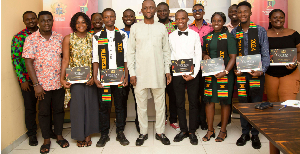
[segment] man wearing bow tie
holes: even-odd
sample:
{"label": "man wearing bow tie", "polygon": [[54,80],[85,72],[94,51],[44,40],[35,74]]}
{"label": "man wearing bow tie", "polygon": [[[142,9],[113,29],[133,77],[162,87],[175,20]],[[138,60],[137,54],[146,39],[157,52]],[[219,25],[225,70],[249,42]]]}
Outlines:
{"label": "man wearing bow tie", "polygon": [[[174,142],[180,142],[185,138],[189,137],[191,145],[198,145],[198,140],[195,132],[197,128],[198,108],[198,101],[199,79],[200,75],[197,75],[200,69],[200,62],[202,58],[202,54],[200,38],[198,34],[192,30],[187,27],[188,17],[188,13],[184,10],[180,10],[176,12],[175,17],[176,24],[179,28],[170,34],[169,41],[171,52],[171,60],[192,59],[194,66],[194,72],[190,75],[174,76],[173,79],[174,91],[176,96],[176,100],[177,110],[180,128],[181,132],[174,137]],[[185,86],[187,86],[187,90],[189,103],[189,128],[188,130],[187,123],[185,105]]]}

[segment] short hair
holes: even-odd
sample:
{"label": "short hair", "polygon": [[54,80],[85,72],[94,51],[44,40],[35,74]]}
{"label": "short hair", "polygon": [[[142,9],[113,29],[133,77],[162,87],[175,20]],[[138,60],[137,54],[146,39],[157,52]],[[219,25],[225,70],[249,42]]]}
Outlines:
{"label": "short hair", "polygon": [[238,5],[236,4],[231,5],[228,9],[230,9],[232,7],[238,7]]}
{"label": "short hair", "polygon": [[246,1],[244,1],[240,2],[237,6],[237,7],[244,6],[248,6],[250,9],[251,11],[252,7],[250,3]]}
{"label": "short hair", "polygon": [[226,15],[222,12],[216,12],[212,15],[211,19],[211,23],[213,18],[215,15],[220,15],[224,22],[225,24],[226,22]]}
{"label": "short hair", "polygon": [[229,7],[235,7],[233,6],[238,7],[238,5],[237,4],[233,4]]}
{"label": "short hair", "polygon": [[[285,18],[285,13],[280,9],[276,9],[272,10],[269,14],[269,19],[271,19],[272,14],[276,12],[280,12],[283,13],[283,14]],[[270,23],[269,21],[269,25],[268,29],[271,29],[272,27],[271,21]]]}
{"label": "short hair", "polygon": [[91,29],[91,22],[90,18],[84,13],[82,12],[78,12],[71,18],[70,27],[72,28],[73,32],[77,31],[76,26],[77,21],[80,16],[81,16],[83,17],[85,21],[87,26],[87,30],[85,31],[90,31]]}
{"label": "short hair", "polygon": [[178,10],[175,14],[175,16],[176,18],[176,14],[180,12],[185,12],[188,18],[188,14],[187,11],[186,11],[182,9]]}
{"label": "short hair", "polygon": [[126,11],[130,11],[134,13],[135,16],[135,12],[131,9],[130,8],[126,9],[124,12],[123,10],[123,15]]}
{"label": "short hair", "polygon": [[[144,0],[142,4],[146,1],[147,1],[149,0]],[[156,5],[154,0],[150,0],[153,1],[155,5]]]}
{"label": "short hair", "polygon": [[50,15],[52,18],[53,20],[53,16],[51,12],[47,11],[41,11],[40,13],[39,11],[38,18],[39,20],[40,16],[45,15]]}
{"label": "short hair", "polygon": [[199,6],[203,7],[204,10],[204,5],[200,3],[197,4],[196,3],[193,7],[194,9],[195,6]]}
{"label": "short hair", "polygon": [[[213,18],[215,15],[220,15],[224,22],[225,24],[226,22],[226,15],[222,12],[216,12],[212,15],[211,19],[211,23]],[[228,32],[228,28],[227,27],[223,25],[221,32],[222,33],[226,32],[227,30]]]}
{"label": "short hair", "polygon": [[30,13],[32,13],[37,17],[36,13],[32,11],[28,11],[24,12],[22,16],[22,17],[24,21],[24,18],[25,14]]}
{"label": "short hair", "polygon": [[102,17],[104,14],[104,12],[110,11],[114,12],[115,16],[116,16],[116,15],[115,11],[111,8],[105,8],[102,13]]}
{"label": "short hair", "polygon": [[157,7],[161,5],[164,5],[168,7],[169,10],[169,5],[165,2],[160,2],[157,6]]}
{"label": "short hair", "polygon": [[97,13],[93,13],[91,16],[91,21],[93,17],[93,16],[97,14],[101,15],[102,17],[102,13],[96,12]]}

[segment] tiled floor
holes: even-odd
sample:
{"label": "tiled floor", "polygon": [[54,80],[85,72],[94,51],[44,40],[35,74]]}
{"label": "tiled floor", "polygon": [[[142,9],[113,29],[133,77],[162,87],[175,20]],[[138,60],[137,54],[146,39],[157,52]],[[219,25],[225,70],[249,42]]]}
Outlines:
{"label": "tiled floor", "polygon": [[[139,147],[135,147],[135,141],[138,136],[135,126],[134,122],[127,122],[125,130],[125,134],[130,143],[128,146],[122,146],[115,140],[116,136],[115,129],[116,131],[116,125],[111,118],[110,140],[105,147],[101,148],[97,148],[95,145],[99,138],[101,134],[93,134],[92,139],[93,143],[91,147],[86,147],[80,148],[76,146],[76,141],[71,138],[71,131],[70,124],[64,124],[63,136],[70,142],[70,148],[61,149],[54,139],[51,139],[52,144],[51,145],[50,153],[53,154],[111,154],[143,154],[141,153],[150,154],[186,154],[184,153],[193,154],[269,154],[269,142],[263,135],[259,135],[262,145],[261,149],[257,150],[252,148],[251,142],[247,142],[246,146],[239,147],[235,145],[236,141],[241,135],[241,129],[239,119],[232,119],[231,125],[227,127],[228,135],[224,142],[220,143],[215,142],[214,139],[207,142],[202,142],[202,137],[207,133],[199,128],[196,133],[199,141],[199,145],[191,145],[188,138],[178,143],[173,142],[174,137],[178,132],[176,131],[168,125],[166,127],[165,133],[167,137],[171,140],[171,145],[167,146],[163,146],[161,142],[156,140],[154,136],[155,132],[155,122],[149,122],[149,126],[148,130],[149,138],[145,142],[143,146]],[[38,137],[39,145],[34,147],[28,145],[28,139],[26,140],[13,150],[9,154],[33,154],[38,153],[41,145],[43,141],[40,130],[38,132]],[[214,126],[216,126],[220,120],[220,115],[216,115],[215,118]],[[216,135],[219,133],[219,129],[215,127]]]}

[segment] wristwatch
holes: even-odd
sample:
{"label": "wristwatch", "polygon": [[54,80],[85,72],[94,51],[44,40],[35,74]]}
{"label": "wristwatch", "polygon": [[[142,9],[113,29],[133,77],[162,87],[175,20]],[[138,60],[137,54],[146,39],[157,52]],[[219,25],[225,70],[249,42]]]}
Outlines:
{"label": "wristwatch", "polygon": [[224,70],[227,76],[228,73],[229,75],[229,71],[225,70]]}

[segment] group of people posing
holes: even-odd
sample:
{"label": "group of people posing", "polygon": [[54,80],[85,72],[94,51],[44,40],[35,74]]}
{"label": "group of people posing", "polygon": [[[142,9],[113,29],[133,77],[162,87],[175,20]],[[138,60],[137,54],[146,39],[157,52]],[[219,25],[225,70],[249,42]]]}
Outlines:
{"label": "group of people posing", "polygon": [[[122,18],[126,28],[120,30],[114,26],[116,18],[115,10],[107,8],[101,13],[92,14],[91,19],[84,13],[78,12],[71,19],[70,26],[74,32],[64,37],[52,30],[53,22],[53,15],[47,11],[41,11],[37,16],[33,11],[28,11],[23,14],[23,22],[27,27],[13,37],[11,49],[13,63],[19,82],[24,100],[25,110],[25,121],[31,146],[38,145],[36,134],[37,127],[35,119],[36,115],[36,103],[39,99],[39,109],[38,118],[44,142],[40,149],[40,153],[48,153],[50,149],[50,138],[55,138],[62,148],[67,148],[69,143],[62,135],[64,116],[64,109],[65,89],[71,91],[70,102],[71,130],[71,138],[77,140],[77,147],[92,146],[91,134],[102,132],[96,147],[103,147],[109,141],[110,113],[112,98],[115,106],[117,141],[124,146],[131,143],[125,138],[124,129],[126,124],[128,95],[131,88],[136,104],[136,128],[140,134],[136,141],[136,146],[141,146],[148,137],[148,121],[147,110],[148,90],[152,92],[154,99],[156,114],[156,139],[161,141],[165,145],[169,145],[170,141],[164,133],[167,122],[166,101],[165,94],[169,95],[170,126],[181,132],[174,137],[174,142],[179,142],[188,137],[192,145],[198,145],[198,140],[195,133],[199,126],[208,133],[201,139],[208,142],[213,137],[216,142],[223,142],[228,135],[226,127],[230,120],[230,116],[232,109],[232,98],[235,80],[239,93],[239,103],[261,102],[265,90],[270,102],[284,101],[290,99],[295,99],[299,89],[300,74],[297,65],[279,66],[270,66],[270,56],[269,49],[297,48],[297,58],[300,59],[300,36],[298,32],[284,27],[285,19],[285,14],[281,9],[276,9],[270,12],[269,17],[270,26],[267,31],[262,27],[250,21],[252,5],[245,1],[229,7],[227,16],[232,20],[226,24],[226,15],[221,12],[215,12],[211,18],[211,25],[203,19],[205,12],[203,4],[195,4],[192,9],[195,20],[192,24],[188,25],[188,13],[184,10],[177,11],[175,15],[175,22],[169,19],[169,7],[167,3],[161,1],[157,6],[153,0],[144,0],[141,11],[144,16],[144,20],[136,23],[135,12],[130,9],[124,10]],[[236,56],[261,54],[262,71],[253,71],[246,74],[236,70],[235,63]],[[253,148],[259,149],[261,145],[258,135],[258,131],[249,124],[244,118],[240,116],[242,135],[236,142],[237,146],[244,146],[251,138]],[[202,77],[200,66],[200,61],[218,57],[223,57],[226,70],[213,76]],[[99,80],[102,69],[123,69],[125,73],[124,82],[119,85],[103,86]],[[90,78],[88,82],[72,84],[66,81],[66,67],[83,67],[90,67]],[[194,73],[190,75],[172,76],[171,60],[193,59],[194,67]],[[215,110],[215,103],[221,103],[221,114],[220,131],[217,137],[213,125]],[[189,108],[189,128],[187,124],[185,104],[185,89],[187,89]],[[156,12],[160,22],[153,21]],[[54,132],[52,128],[52,122],[54,126]]]}

